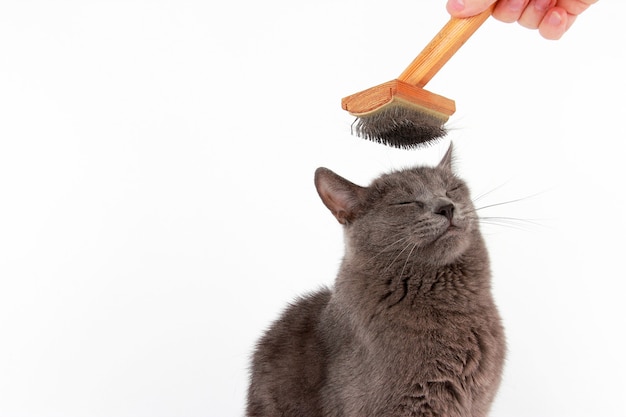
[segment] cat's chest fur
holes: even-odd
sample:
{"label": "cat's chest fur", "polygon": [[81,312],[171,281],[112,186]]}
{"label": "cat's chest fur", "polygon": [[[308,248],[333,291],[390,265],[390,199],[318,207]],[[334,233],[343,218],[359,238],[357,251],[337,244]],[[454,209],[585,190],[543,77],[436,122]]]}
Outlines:
{"label": "cat's chest fur", "polygon": [[[332,388],[325,393],[328,410],[342,410],[337,416],[360,416],[367,415],[403,417],[437,415],[444,409],[449,416],[483,415],[487,411],[489,394],[499,377],[495,371],[498,367],[504,346],[498,342],[502,335],[497,317],[489,313],[490,307],[483,302],[467,303],[463,295],[444,300],[433,300],[410,285],[420,285],[410,282],[404,290],[408,294],[399,301],[388,302],[374,291],[355,300],[348,294],[334,294],[321,318],[330,325],[323,327],[331,358],[328,367],[327,386]],[[445,281],[429,283],[430,291],[439,286],[446,287]],[[372,308],[377,301],[379,308]]]}

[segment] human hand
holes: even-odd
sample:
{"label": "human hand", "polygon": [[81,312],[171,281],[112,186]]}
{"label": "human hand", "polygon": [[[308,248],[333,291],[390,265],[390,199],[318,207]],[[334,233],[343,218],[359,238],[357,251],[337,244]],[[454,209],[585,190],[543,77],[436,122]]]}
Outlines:
{"label": "human hand", "polygon": [[587,9],[590,5],[597,2],[597,0],[448,0],[446,8],[452,16],[462,18],[475,15],[485,10],[492,4],[496,3],[491,15],[498,20],[509,23],[517,21],[523,27],[539,30],[540,35],[547,39],[556,40],[560,38],[575,21],[577,16]]}

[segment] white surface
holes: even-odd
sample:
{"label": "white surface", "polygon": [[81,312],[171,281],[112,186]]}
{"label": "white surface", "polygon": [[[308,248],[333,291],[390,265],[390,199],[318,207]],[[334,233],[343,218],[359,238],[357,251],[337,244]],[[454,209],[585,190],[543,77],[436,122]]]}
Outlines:
{"label": "white surface", "polygon": [[[313,170],[322,164],[363,185],[383,171],[413,163],[436,163],[448,142],[418,152],[398,151],[349,136],[352,118],[339,108],[340,98],[396,77],[447,19],[443,1],[226,1],[127,1],[3,1],[0,10],[0,416],[241,416],[245,401],[248,359],[256,339],[292,297],[333,281],[342,250],[340,227],[317,198],[312,182]],[[483,227],[492,255],[495,295],[507,328],[509,354],[504,380],[492,416],[626,416],[623,279],[626,199],[624,192],[625,109],[624,2],[603,0],[586,12],[560,42],[550,42],[518,26],[489,21],[429,85],[430,90],[456,100],[458,110],[451,123],[460,172],[477,195],[491,191],[478,206],[531,196],[523,201],[486,209],[483,214],[536,221]]]}

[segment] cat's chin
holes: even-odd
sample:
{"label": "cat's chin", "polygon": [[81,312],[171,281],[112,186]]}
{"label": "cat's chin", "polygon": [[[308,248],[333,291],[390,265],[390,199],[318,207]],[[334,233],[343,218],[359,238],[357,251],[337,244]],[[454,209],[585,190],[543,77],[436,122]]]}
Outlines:
{"label": "cat's chin", "polygon": [[430,263],[440,265],[444,265],[452,263],[462,256],[469,247],[471,240],[467,230],[465,228],[458,226],[450,226],[444,230],[441,234],[437,236],[429,246],[427,251],[432,252],[425,258],[430,260]]}

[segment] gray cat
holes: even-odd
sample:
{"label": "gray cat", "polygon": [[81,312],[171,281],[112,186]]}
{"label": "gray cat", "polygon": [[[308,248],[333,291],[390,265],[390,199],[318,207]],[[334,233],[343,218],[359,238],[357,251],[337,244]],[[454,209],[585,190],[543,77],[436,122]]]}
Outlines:
{"label": "gray cat", "polygon": [[324,168],[316,170],[315,183],[322,201],[345,229],[345,254],[333,289],[324,289],[301,298],[291,304],[260,340],[253,358],[247,406],[247,417],[380,417],[455,416],[478,417],[487,415],[500,382],[505,352],[505,341],[500,319],[491,294],[489,261],[467,185],[452,172],[452,151],[452,146],[437,167],[419,167],[382,175],[368,187],[360,187]]}

